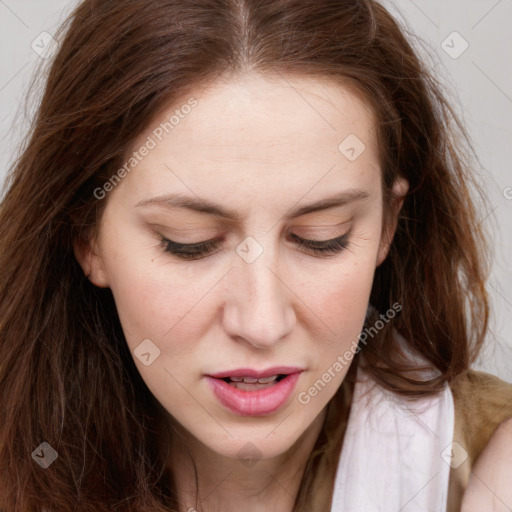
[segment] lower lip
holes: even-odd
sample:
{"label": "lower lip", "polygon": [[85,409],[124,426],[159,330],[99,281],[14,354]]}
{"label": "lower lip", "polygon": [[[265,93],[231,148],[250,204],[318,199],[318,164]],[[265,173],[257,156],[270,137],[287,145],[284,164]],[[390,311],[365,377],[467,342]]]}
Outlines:
{"label": "lower lip", "polygon": [[282,407],[291,395],[300,376],[300,372],[289,375],[270,387],[263,389],[252,391],[245,391],[238,389],[221,379],[206,376],[208,382],[219,401],[225,407],[236,414],[243,416],[261,416],[268,415],[273,413]]}

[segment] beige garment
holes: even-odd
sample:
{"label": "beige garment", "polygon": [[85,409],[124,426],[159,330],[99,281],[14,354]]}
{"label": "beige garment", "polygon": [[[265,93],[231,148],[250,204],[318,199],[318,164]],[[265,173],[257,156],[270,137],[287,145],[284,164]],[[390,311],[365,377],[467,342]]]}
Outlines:
{"label": "beige garment", "polygon": [[447,512],[459,512],[464,491],[467,486],[471,470],[480,454],[499,425],[504,421],[512,417],[512,385],[494,376],[484,372],[473,370],[469,370],[450,384],[454,398],[455,416],[455,424],[454,441],[460,444],[468,454],[468,458],[459,466],[451,470],[450,477]]}

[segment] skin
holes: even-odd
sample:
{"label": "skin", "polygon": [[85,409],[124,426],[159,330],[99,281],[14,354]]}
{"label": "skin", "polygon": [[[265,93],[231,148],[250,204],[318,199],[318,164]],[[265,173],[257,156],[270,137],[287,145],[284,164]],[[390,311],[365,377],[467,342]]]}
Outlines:
{"label": "skin", "polygon": [[[201,510],[238,511],[242,502],[245,511],[291,511],[307,459],[320,431],[328,403],[345,378],[348,364],[306,406],[297,399],[355,342],[362,329],[376,267],[386,258],[395,228],[395,218],[383,228],[383,202],[374,115],[365,102],[342,86],[311,78],[269,77],[249,73],[241,77],[219,78],[213,85],[190,93],[199,103],[109,194],[101,221],[87,244],[75,244],[76,257],[94,285],[111,288],[128,345],[133,352],[143,339],[151,339],[161,352],[149,367],[134,358],[143,380],[181,431],[182,441],[169,440],[172,455],[168,462],[175,474],[183,512],[195,509],[197,491]],[[206,383],[204,374],[245,367],[263,370],[280,364],[304,368],[291,399],[277,412],[261,417],[241,417],[222,407]],[[181,208],[151,204],[137,207],[138,202],[173,192],[200,197],[237,211],[241,218],[235,222]],[[202,259],[187,261],[164,251],[158,233],[182,243],[193,243],[222,237],[220,246]],[[290,210],[350,189],[364,190],[368,198],[287,219]],[[349,245],[341,252],[328,257],[303,250],[289,234],[312,240],[329,240],[350,231]],[[355,161],[349,161],[337,148],[348,134],[355,134],[367,147]],[[132,145],[131,152],[139,148],[156,127],[187,100],[161,111]],[[235,251],[249,235],[264,249],[255,261],[248,263]],[[240,460],[239,452],[249,441],[257,449],[257,462],[250,466]],[[400,196],[408,190],[406,180],[397,180],[393,191]],[[199,490],[195,488],[194,464],[198,472]],[[398,210],[402,203],[398,198],[393,204]]]}
{"label": "skin", "polygon": [[475,463],[463,498],[461,512],[478,512],[482,511],[495,512],[510,512],[512,508],[512,489],[511,485],[512,465],[512,418],[501,424],[496,430]]}

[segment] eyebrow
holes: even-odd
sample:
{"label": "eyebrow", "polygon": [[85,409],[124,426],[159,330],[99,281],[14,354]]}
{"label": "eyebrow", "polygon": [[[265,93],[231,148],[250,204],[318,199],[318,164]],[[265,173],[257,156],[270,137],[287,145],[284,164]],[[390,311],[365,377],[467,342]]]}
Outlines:
{"label": "eyebrow", "polygon": [[[235,222],[242,219],[241,215],[236,211],[198,197],[187,196],[179,194],[169,194],[142,200],[136,204],[137,207],[141,206],[154,205],[166,208],[172,208],[179,207],[188,209],[193,211],[218,217]],[[288,220],[297,217],[307,214],[331,208],[343,206],[349,203],[360,201],[369,197],[368,192],[358,189],[349,189],[335,195],[328,197],[307,205],[300,206],[287,213],[284,218]]]}

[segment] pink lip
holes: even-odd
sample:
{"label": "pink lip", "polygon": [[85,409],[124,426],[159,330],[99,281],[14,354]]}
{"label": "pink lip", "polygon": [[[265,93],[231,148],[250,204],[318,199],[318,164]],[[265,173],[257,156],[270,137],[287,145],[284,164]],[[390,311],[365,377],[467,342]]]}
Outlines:
{"label": "pink lip", "polygon": [[265,370],[256,370],[248,368],[242,368],[231,370],[221,372],[213,374],[208,374],[208,376],[220,379],[230,377],[245,377],[262,378],[271,376],[279,374],[290,374],[303,371],[303,369],[298,367],[282,366],[277,367],[273,367]]}
{"label": "pink lip", "polygon": [[[243,416],[262,416],[271,414],[281,408],[289,398],[295,388],[301,373],[302,369],[287,367],[280,367],[262,371],[242,369],[205,376],[215,395],[223,406],[234,413]],[[288,374],[285,378],[268,388],[252,391],[246,391],[238,389],[221,379],[228,377],[252,377],[257,378],[271,376],[277,374]]]}

